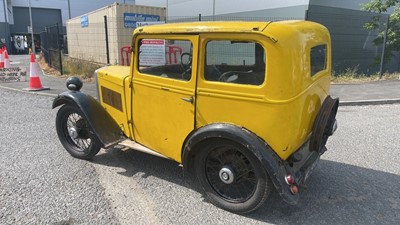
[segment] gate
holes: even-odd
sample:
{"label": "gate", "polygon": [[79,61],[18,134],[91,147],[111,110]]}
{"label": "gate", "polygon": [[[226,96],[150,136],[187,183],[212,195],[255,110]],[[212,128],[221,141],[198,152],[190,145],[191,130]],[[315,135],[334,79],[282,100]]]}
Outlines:
{"label": "gate", "polygon": [[51,67],[59,71],[60,71],[61,75],[63,75],[62,55],[63,44],[63,36],[60,31],[62,27],[57,23],[55,24],[50,26],[46,26],[44,31],[40,34],[42,54],[45,59],[46,63]]}

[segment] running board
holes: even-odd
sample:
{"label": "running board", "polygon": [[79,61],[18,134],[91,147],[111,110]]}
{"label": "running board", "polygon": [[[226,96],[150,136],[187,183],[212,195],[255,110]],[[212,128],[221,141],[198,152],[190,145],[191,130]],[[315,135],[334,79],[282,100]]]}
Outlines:
{"label": "running board", "polygon": [[127,147],[127,148],[142,152],[156,156],[163,158],[169,159],[169,158],[161,154],[146,147],[133,141],[129,139],[127,139],[119,143],[119,145]]}

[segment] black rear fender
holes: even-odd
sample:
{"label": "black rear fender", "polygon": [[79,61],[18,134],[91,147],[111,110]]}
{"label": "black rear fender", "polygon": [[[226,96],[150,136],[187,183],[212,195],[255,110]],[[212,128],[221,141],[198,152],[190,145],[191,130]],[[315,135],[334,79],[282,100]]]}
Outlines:
{"label": "black rear fender", "polygon": [[201,143],[207,141],[207,139],[216,138],[223,138],[231,140],[246,147],[248,149],[260,160],[270,177],[277,191],[288,204],[297,204],[299,196],[291,194],[285,180],[286,170],[281,159],[275,153],[266,142],[265,142],[253,133],[244,128],[224,123],[219,123],[217,124],[213,124],[207,125],[198,129],[191,134],[189,136],[184,142],[182,154],[182,162],[183,166],[186,171],[191,171],[196,153],[197,151],[201,151]]}
{"label": "black rear fender", "polygon": [[101,105],[100,103],[91,96],[90,96],[78,91],[67,91],[60,94],[54,99],[52,107],[53,109],[57,107],[65,104],[69,104],[79,108],[82,112],[89,126],[95,135],[94,139],[100,147],[104,147],[107,148],[113,145],[118,143],[122,138],[122,131],[119,125],[115,121]]}

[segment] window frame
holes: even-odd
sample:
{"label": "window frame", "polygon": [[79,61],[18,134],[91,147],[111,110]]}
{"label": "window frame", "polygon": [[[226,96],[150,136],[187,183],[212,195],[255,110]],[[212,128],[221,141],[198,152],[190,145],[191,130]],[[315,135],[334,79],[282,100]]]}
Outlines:
{"label": "window frame", "polygon": [[[214,37],[210,37],[204,40],[203,48],[203,54],[202,69],[203,73],[202,74],[202,78],[205,82],[209,82],[217,84],[229,84],[245,86],[250,87],[260,87],[264,85],[266,81],[267,77],[266,73],[267,69],[267,49],[261,42],[251,38],[245,37],[247,38],[237,38],[237,37],[229,39],[227,38]],[[246,66],[253,67],[257,71],[251,70],[255,74],[258,72],[262,78],[260,82],[254,83],[226,82],[228,81],[213,80],[205,77],[208,75],[206,73],[207,67],[212,66],[217,64],[207,64],[207,57],[210,57],[206,54],[208,53],[207,48],[208,44],[213,41],[238,42],[246,42],[254,44],[254,64],[250,65],[243,65]],[[234,67],[235,66],[239,67],[241,65],[237,64],[230,65],[229,64],[225,66],[230,66]],[[234,72],[249,73],[249,71],[232,71]],[[262,49],[262,58],[260,53],[258,49]],[[222,62],[219,66],[223,66]]]}
{"label": "window frame", "polygon": [[[328,52],[328,47],[326,43],[322,43],[324,44],[319,44],[311,47],[309,56],[310,58],[310,77],[314,77],[315,76],[319,73],[323,71],[326,71],[328,67],[328,57],[327,50]],[[322,69],[316,70],[315,70],[312,68],[319,67],[321,66],[319,65],[314,65],[313,67],[313,55],[314,49],[317,50],[323,50],[324,54],[324,57]],[[316,48],[321,48],[322,46],[324,49],[318,49]],[[317,60],[320,61],[320,60],[321,59]]]}
{"label": "window frame", "polygon": [[[191,36],[178,36],[158,35],[152,36],[144,35],[137,38],[137,56],[135,62],[136,62],[135,71],[139,74],[148,77],[165,79],[169,80],[174,81],[186,82],[187,83],[191,81],[193,77],[193,71],[194,63],[193,56],[196,42],[190,38]],[[160,74],[151,73],[140,68],[141,64],[140,63],[140,54],[141,54],[140,50],[141,46],[140,42],[147,39],[148,40],[164,40],[165,42],[165,47],[167,47],[167,43],[172,40],[175,41],[187,41],[190,45],[190,53],[192,56],[190,68],[192,69],[188,72],[189,78],[190,79],[182,79],[174,77],[164,76],[162,75],[168,75],[165,73]],[[161,65],[159,66],[179,65],[180,67],[180,59],[177,59],[178,63],[176,64],[169,64]],[[181,54],[186,53],[183,49]],[[168,59],[166,56],[165,60],[168,61]],[[153,66],[151,67],[155,68],[158,66]],[[165,51],[166,55],[167,51]]]}

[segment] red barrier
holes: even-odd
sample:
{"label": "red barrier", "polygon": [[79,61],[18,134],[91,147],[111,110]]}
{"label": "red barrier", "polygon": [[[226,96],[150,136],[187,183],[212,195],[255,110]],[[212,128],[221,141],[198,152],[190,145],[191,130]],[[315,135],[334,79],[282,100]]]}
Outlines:
{"label": "red barrier", "polygon": [[121,48],[121,65],[125,65],[125,60],[126,62],[126,66],[129,66],[130,64],[131,47],[129,46],[125,46]]}

